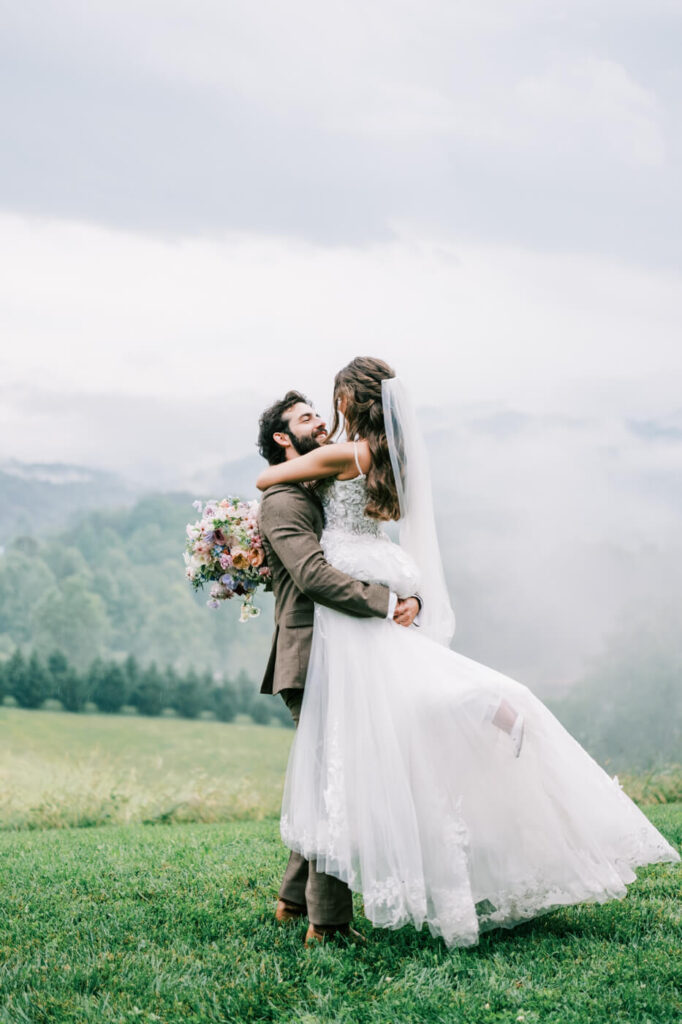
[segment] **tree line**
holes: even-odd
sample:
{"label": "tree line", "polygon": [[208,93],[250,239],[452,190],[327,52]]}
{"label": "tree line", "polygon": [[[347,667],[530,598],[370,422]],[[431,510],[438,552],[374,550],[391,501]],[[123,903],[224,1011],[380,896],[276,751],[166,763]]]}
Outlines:
{"label": "tree line", "polygon": [[82,712],[94,707],[101,713],[116,713],[134,708],[139,715],[156,716],[172,711],[181,718],[194,719],[209,714],[223,722],[232,722],[238,714],[247,715],[257,724],[267,724],[274,718],[286,726],[293,725],[290,714],[283,701],[260,695],[253,681],[243,669],[234,679],[226,678],[216,681],[209,670],[179,672],[171,665],[159,668],[155,661],[143,667],[133,654],[121,661],[93,658],[86,670],[78,671],[61,650],[53,650],[44,660],[33,650],[28,656],[17,647],[10,657],[0,662],[0,703],[8,696],[22,709],[39,709],[48,701],[58,701],[66,712]]}
{"label": "tree line", "polygon": [[172,664],[180,671],[207,669],[222,675],[224,667],[237,661],[254,677],[259,675],[269,652],[272,629],[272,599],[270,594],[260,594],[257,603],[264,613],[246,625],[239,623],[238,601],[214,611],[206,607],[207,591],[194,593],[184,574],[185,523],[197,517],[189,495],[155,495],[141,500],[131,509],[87,511],[73,526],[54,534],[41,530],[38,536],[16,535],[0,553],[0,657],[11,655],[16,647],[36,651],[44,661],[53,650],[61,650],[79,673],[85,673],[95,655],[116,662],[133,653],[140,663]]}

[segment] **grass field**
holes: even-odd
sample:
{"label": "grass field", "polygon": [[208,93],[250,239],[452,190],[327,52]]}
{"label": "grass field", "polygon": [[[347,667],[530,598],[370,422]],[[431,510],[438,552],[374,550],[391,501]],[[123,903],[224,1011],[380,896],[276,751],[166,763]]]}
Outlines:
{"label": "grass field", "polygon": [[283,774],[294,731],[282,728],[177,719],[22,710],[0,707],[0,828],[70,827],[172,821],[210,822],[271,817],[279,814]]}
{"label": "grass field", "polygon": [[[487,933],[475,949],[449,951],[426,932],[371,930],[356,896],[356,921],[370,939],[366,948],[332,946],[304,951],[304,923],[283,929],[273,922],[274,901],[286,858],[276,827],[283,773],[293,734],[289,730],[213,722],[23,711],[3,707],[0,714],[0,1024],[121,1024],[128,1021],[191,1024],[277,1021],[286,1024],[494,1024],[682,1024],[682,869],[670,865],[644,869],[623,902],[561,910],[516,929]],[[680,771],[624,780],[660,829],[678,846],[682,841],[682,802],[672,802],[679,791]]]}
{"label": "grass field", "polygon": [[[487,933],[477,948],[450,951],[426,932],[371,930],[356,899],[356,924],[370,937],[366,948],[330,945],[307,952],[302,945],[305,924],[277,927],[272,916],[277,885],[286,859],[274,821],[172,827],[139,826],[4,833],[0,836],[0,1023],[9,1024],[157,1022],[161,1024],[276,1022],[291,1024],[403,1024],[409,1022],[489,1024],[679,1024],[682,1019],[682,914],[679,867],[663,865],[642,870],[625,900],[561,910],[513,930]],[[651,808],[650,817],[673,842],[682,842],[682,804]]]}

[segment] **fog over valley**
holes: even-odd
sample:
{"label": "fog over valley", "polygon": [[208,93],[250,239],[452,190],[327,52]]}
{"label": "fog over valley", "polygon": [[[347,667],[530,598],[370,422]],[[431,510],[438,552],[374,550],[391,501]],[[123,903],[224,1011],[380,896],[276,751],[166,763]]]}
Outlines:
{"label": "fog over valley", "polygon": [[[483,407],[455,410],[442,407],[419,410],[428,443],[442,553],[457,618],[457,630],[453,647],[525,681],[543,693],[560,693],[580,676],[614,633],[640,628],[678,609],[682,561],[678,514],[682,503],[682,410],[654,420],[529,415],[509,409]],[[262,462],[257,453],[196,468],[193,459],[170,468],[166,452],[155,471],[153,452],[136,454],[147,467],[146,481],[126,479],[122,474],[66,465],[40,465],[7,460],[0,466],[2,542],[36,529],[24,504],[50,508],[53,529],[73,524],[86,509],[130,506],[145,493],[164,490],[185,505],[187,521],[194,518],[191,500],[237,494],[248,498],[255,494],[254,481]],[[184,536],[177,532],[177,574],[181,580]],[[257,409],[253,410],[250,432],[255,433]],[[250,667],[259,669],[256,656]]]}

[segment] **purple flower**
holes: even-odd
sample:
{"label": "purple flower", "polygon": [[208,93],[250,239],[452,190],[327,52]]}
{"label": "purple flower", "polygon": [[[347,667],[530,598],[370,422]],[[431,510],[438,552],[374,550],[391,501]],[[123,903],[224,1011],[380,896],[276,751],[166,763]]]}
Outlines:
{"label": "purple flower", "polygon": [[234,580],[229,574],[225,574],[219,577],[219,582],[224,586],[230,589],[234,589]]}

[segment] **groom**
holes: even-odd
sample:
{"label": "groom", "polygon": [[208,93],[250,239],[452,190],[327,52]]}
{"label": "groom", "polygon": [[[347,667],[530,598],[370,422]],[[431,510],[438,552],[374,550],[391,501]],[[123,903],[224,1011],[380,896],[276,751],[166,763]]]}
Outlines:
{"label": "groom", "polygon": [[[420,608],[418,598],[411,597],[401,601],[386,586],[356,580],[326,563],[319,541],[324,524],[322,507],[309,484],[279,484],[268,489],[262,498],[260,514],[261,533],[272,578],[275,601],[275,630],[272,647],[261,688],[261,693],[280,693],[298,725],[312,640],[314,601],[353,616],[391,618],[403,626],[411,625]],[[353,908],[351,890],[340,880],[317,871],[316,866],[292,850],[279,892],[275,918],[283,923],[307,915],[310,923],[304,944],[311,946],[332,934],[361,938],[350,926]],[[291,391],[264,412],[259,420],[258,449],[270,465],[299,457],[328,441],[326,425],[300,392]]]}

